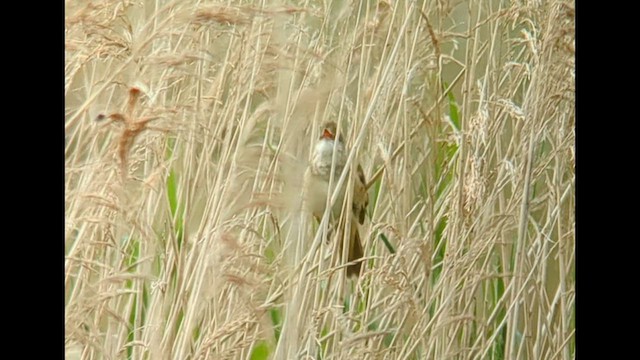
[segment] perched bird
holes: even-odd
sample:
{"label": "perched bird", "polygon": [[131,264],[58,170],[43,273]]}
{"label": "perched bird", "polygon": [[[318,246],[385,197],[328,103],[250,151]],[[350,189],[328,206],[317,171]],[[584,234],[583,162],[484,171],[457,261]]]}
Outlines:
{"label": "perched bird", "polygon": [[[314,148],[311,161],[305,173],[304,183],[305,189],[304,198],[306,209],[312,213],[318,221],[323,217],[327,202],[327,198],[332,196],[347,159],[347,153],[342,134],[337,137],[337,127],[335,122],[328,122],[323,125],[321,134]],[[366,182],[362,168],[358,165],[356,174],[353,178],[354,187],[350,209],[345,209],[345,214],[342,214],[346,186],[349,181],[345,181],[333,206],[330,221],[330,231],[338,226],[338,239],[342,240],[347,221],[351,222],[348,240],[348,262],[354,262],[347,266],[347,276],[358,276],[361,268],[361,259],[363,255],[363,251],[358,230],[358,225],[364,222],[366,208],[368,204],[368,196],[365,186]],[[329,190],[329,181],[331,176],[332,162],[335,153],[335,158],[332,188]],[[342,254],[342,243],[337,248]],[[344,216],[340,222],[340,215]]]}

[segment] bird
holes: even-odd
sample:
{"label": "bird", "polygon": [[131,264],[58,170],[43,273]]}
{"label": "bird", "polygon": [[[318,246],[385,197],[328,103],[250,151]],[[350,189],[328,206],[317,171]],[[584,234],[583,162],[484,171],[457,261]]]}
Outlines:
{"label": "bird", "polygon": [[[304,176],[304,193],[303,198],[306,208],[319,221],[323,217],[327,203],[327,198],[332,196],[346,163],[348,151],[345,146],[343,134],[337,134],[337,126],[335,122],[330,121],[323,124],[321,134],[314,147],[312,155]],[[358,229],[358,224],[363,224],[368,203],[367,184],[362,167],[358,164],[355,176],[353,176],[353,186],[352,203],[350,209],[345,209],[343,221],[341,219],[347,181],[345,181],[331,210],[329,234],[337,227],[340,240],[344,239],[344,233],[346,221],[350,221],[350,233],[348,237],[348,264],[346,269],[348,277],[359,276],[362,264],[363,250]],[[332,188],[328,189],[332,167],[334,172],[333,177]],[[342,253],[342,241],[337,248],[340,254]]]}

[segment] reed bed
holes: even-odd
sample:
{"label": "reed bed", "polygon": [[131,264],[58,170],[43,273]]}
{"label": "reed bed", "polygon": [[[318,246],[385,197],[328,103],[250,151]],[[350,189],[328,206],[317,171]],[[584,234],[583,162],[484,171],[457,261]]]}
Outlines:
{"label": "reed bed", "polygon": [[[66,109],[65,228],[65,346],[68,359],[568,359],[575,358],[575,119],[574,4],[568,0],[478,1],[194,1],[190,0],[122,1],[66,1],[65,84]],[[369,208],[361,233],[366,259],[360,278],[346,278],[341,263],[331,260],[337,239],[324,241],[325,229],[301,209],[302,176],[321,123],[330,120],[338,122],[346,132],[351,165],[361,164],[369,182]]]}

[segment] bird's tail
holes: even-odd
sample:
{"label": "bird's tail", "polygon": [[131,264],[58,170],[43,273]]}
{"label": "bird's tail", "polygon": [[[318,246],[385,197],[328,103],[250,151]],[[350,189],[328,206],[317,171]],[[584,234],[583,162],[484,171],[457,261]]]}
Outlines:
{"label": "bird's tail", "polygon": [[347,276],[359,276],[362,264],[363,250],[360,240],[358,229],[358,225],[353,221],[351,228],[351,236],[349,237],[348,262],[353,264],[347,265]]}

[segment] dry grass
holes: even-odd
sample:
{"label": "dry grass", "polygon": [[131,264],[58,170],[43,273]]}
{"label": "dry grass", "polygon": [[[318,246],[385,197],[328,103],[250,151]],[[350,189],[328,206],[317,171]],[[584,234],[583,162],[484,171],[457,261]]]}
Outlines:
{"label": "dry grass", "polygon": [[[574,72],[574,13],[571,1],[304,1],[284,3],[193,1],[95,1],[66,2],[66,101],[66,346],[68,356],[85,359],[569,359],[575,357]],[[346,279],[341,267],[328,260],[334,242],[321,241],[322,228],[299,210],[300,181],[318,125],[332,118],[349,131],[350,162],[360,161],[371,183],[368,218],[361,230],[367,262],[358,281]],[[392,255],[382,237],[396,249]]]}

